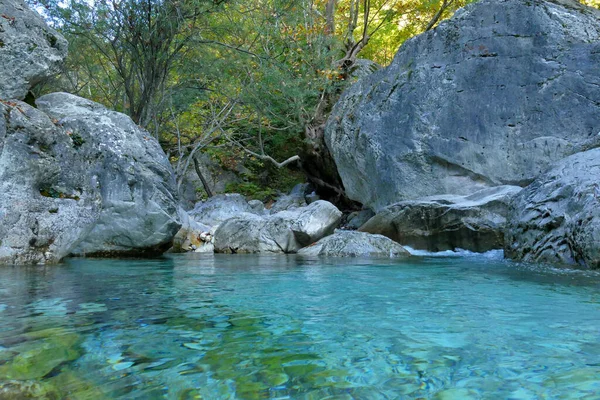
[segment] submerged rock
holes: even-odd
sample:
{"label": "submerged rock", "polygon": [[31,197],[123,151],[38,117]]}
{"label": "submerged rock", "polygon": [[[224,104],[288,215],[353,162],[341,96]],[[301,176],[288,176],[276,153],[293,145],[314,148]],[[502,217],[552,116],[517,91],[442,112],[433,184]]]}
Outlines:
{"label": "submerged rock", "polygon": [[377,211],[395,202],[442,194],[468,195],[483,188],[505,184],[523,186],[529,184],[552,163],[600,142],[596,135],[600,130],[600,73],[600,11],[571,0],[553,1],[531,0],[483,0],[465,7],[435,29],[407,41],[401,48],[390,66],[364,78],[346,90],[328,120],[325,137],[349,197]]}
{"label": "submerged rock", "polygon": [[359,229],[363,225],[371,218],[376,214],[370,209],[362,209],[364,210],[357,211],[350,213],[347,217],[347,221],[345,225],[345,228],[353,230]]}
{"label": "submerged rock", "polygon": [[229,219],[222,223],[217,229],[214,237],[215,251],[227,253],[295,253],[301,248],[333,232],[341,220],[342,213],[331,203],[319,200],[305,207],[281,212],[263,217],[255,214],[245,213]]}
{"label": "submerged rock", "polygon": [[436,196],[418,200],[401,202],[386,208],[360,227],[360,231],[383,235],[403,245],[434,252],[453,250],[457,248],[478,252],[504,248],[504,233],[510,200],[523,189],[513,186],[502,186],[483,190],[469,196]]}
{"label": "submerged rock", "polygon": [[25,381],[21,380],[5,380],[0,382],[0,399],[5,400],[21,400],[26,399],[49,400],[54,400],[60,398],[59,391],[49,385],[32,380]]}
{"label": "submerged rock", "polygon": [[0,366],[0,377],[4,379],[29,380],[40,379],[48,374],[60,365],[70,361],[73,361],[80,357],[82,353],[80,346],[83,338],[76,333],[68,332],[63,328],[52,328],[33,332],[25,335],[23,343],[11,348],[17,354],[7,362]]}
{"label": "submerged rock", "polygon": [[506,231],[505,252],[507,257],[519,260],[568,263],[577,263],[592,268],[600,268],[600,149],[595,149],[576,154],[561,161],[520,193],[513,201],[508,219],[508,226]]}
{"label": "submerged rock", "polygon": [[343,231],[339,230],[332,235],[324,238],[313,244],[298,251],[298,255],[311,256],[350,257],[399,257],[408,256],[411,254],[399,244],[382,235],[370,234],[365,232],[349,231]]}
{"label": "submerged rock", "polygon": [[45,80],[60,71],[60,67],[67,56],[68,45],[64,37],[54,30],[48,27],[42,18],[28,7],[23,0],[1,0],[0,5],[0,99],[16,99],[23,100],[31,87]]}

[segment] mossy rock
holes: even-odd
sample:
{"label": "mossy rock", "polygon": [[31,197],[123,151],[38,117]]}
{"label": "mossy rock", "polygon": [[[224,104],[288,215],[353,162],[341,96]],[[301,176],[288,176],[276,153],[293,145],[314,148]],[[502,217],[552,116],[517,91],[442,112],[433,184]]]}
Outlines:
{"label": "mossy rock", "polygon": [[210,322],[194,318],[186,317],[182,316],[180,317],[169,318],[166,323],[166,325],[172,327],[181,328],[185,330],[196,331],[201,331],[207,328],[211,328],[214,326]]}
{"label": "mossy rock", "polygon": [[26,381],[10,380],[8,381],[0,381],[0,400],[22,400],[27,399],[50,400],[57,400],[61,398],[60,394],[58,392],[53,386],[34,381]]}
{"label": "mossy rock", "polygon": [[269,370],[265,370],[258,373],[259,380],[265,384],[270,387],[277,387],[282,385],[286,383],[290,380],[290,377],[286,374],[282,370],[278,372]]}
{"label": "mossy rock", "polygon": [[61,328],[55,328],[27,333],[25,336],[28,340],[10,349],[18,354],[6,363],[0,366],[0,376],[9,379],[25,380],[38,379],[44,377],[61,364],[78,359],[82,354],[80,346],[82,339],[78,334],[69,332]]}
{"label": "mossy rock", "polygon": [[106,394],[97,386],[88,380],[80,376],[76,371],[66,368],[61,371],[58,375],[50,379],[49,383],[59,391],[62,399],[77,400],[90,400],[103,399],[107,398]]}
{"label": "mossy rock", "polygon": [[263,383],[258,381],[254,381],[251,377],[246,376],[235,379],[236,390],[236,394],[239,398],[251,400],[269,398],[269,387]]}

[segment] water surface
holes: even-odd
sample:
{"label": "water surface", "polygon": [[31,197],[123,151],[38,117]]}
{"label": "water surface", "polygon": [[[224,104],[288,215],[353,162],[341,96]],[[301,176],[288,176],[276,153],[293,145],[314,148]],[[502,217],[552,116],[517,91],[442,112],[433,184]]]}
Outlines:
{"label": "water surface", "polygon": [[402,261],[350,260],[312,260],[291,256],[220,256],[178,255],[156,260],[97,260],[73,259],[60,266],[27,268],[0,267],[0,393],[25,394],[38,398],[205,399],[326,399],[430,399],[600,399],[600,273],[510,263],[484,256],[419,258]]}

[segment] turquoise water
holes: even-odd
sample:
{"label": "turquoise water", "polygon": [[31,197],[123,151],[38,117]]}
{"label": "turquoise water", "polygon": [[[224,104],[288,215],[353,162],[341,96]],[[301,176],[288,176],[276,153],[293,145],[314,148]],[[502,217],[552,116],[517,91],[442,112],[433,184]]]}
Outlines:
{"label": "turquoise water", "polygon": [[600,273],[511,263],[486,257],[414,258],[408,261],[330,260],[306,260],[293,256],[211,256],[179,255],[157,260],[95,260],[73,259],[60,266],[40,268],[0,267],[0,398],[15,397],[90,399],[100,398],[145,399],[262,399],[353,399],[600,399]]}

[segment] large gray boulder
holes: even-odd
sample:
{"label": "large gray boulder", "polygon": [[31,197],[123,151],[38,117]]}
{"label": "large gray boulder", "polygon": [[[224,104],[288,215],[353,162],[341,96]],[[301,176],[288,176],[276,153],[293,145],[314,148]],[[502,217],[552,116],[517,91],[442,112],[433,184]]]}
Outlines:
{"label": "large gray boulder", "polygon": [[46,114],[24,103],[18,102],[0,102],[0,264],[42,264],[55,263],[71,252],[74,248],[93,228],[101,213],[102,200],[97,176],[85,173],[89,163],[96,160],[81,158],[73,138],[64,129],[53,123]]}
{"label": "large gray boulder", "polygon": [[345,231],[341,230],[335,232],[333,235],[325,237],[314,244],[298,251],[298,255],[309,256],[342,257],[373,257],[386,258],[405,257],[411,254],[400,245],[385,236],[354,231]]}
{"label": "large gray boulder", "polygon": [[581,264],[591,268],[600,268],[600,148],[569,156],[557,164],[520,193],[513,201],[506,234],[505,256],[519,260]]}
{"label": "large gray boulder", "polygon": [[214,240],[215,252],[223,253],[294,253],[302,247],[298,242],[290,228],[293,221],[282,217],[277,216],[262,217],[255,214],[248,213],[244,213],[227,220],[219,226],[215,232]]}
{"label": "large gray boulder", "polygon": [[75,158],[83,166],[70,168],[70,174],[77,176],[84,182],[90,181],[99,190],[102,201],[101,213],[90,232],[72,252],[78,255],[135,255],[161,253],[169,247],[180,226],[177,210],[176,188],[172,168],[158,142],[136,124],[126,115],[109,110],[97,103],[67,93],[55,93],[39,98],[36,102],[38,108],[58,123],[70,138],[76,151]]}
{"label": "large gray boulder", "polygon": [[377,210],[400,201],[441,194],[468,195],[480,189],[504,184],[526,186],[552,163],[574,153],[598,144],[600,126],[600,11],[569,0],[554,1],[532,0],[483,0],[467,6],[435,29],[407,41],[401,48],[390,66],[364,78],[349,88],[336,105],[327,123],[325,140],[334,158],[349,197]]}
{"label": "large gray boulder", "polygon": [[419,249],[437,252],[458,248],[478,252],[504,248],[504,233],[509,206],[513,197],[522,190],[519,186],[502,186],[482,190],[468,196],[457,196],[453,195],[435,196],[418,200],[400,202],[384,209],[360,227],[360,231],[384,235],[403,245]]}
{"label": "large gray boulder", "polygon": [[0,242],[0,263],[21,264],[43,264],[54,263],[70,253],[94,255],[142,254],[160,252],[170,245],[170,241],[179,228],[172,172],[166,157],[156,142],[124,115],[109,111],[98,104],[70,95],[58,93],[39,98],[37,110],[22,102],[5,102],[0,105]]}
{"label": "large gray boulder", "polygon": [[36,84],[42,82],[51,76],[59,72],[61,65],[67,55],[68,44],[64,38],[54,30],[48,27],[41,17],[33,11],[21,0],[0,0],[0,99],[24,99],[30,88]]}
{"label": "large gray boulder", "polygon": [[275,214],[264,216],[248,213],[243,213],[222,223],[217,229],[214,236],[215,251],[223,253],[294,253],[303,247],[315,242],[323,237],[332,233],[341,220],[342,214],[333,204],[320,200],[305,207],[280,212]]}

